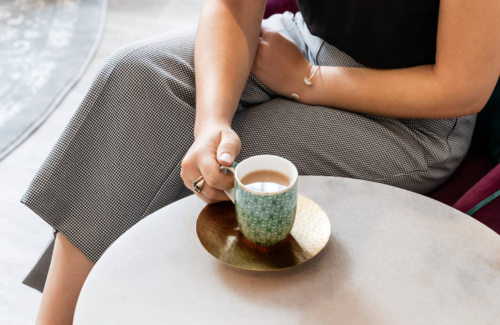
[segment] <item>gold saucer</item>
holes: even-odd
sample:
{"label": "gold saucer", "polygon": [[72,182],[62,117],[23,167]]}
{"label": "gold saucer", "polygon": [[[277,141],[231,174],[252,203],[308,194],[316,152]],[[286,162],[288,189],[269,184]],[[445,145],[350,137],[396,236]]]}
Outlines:
{"label": "gold saucer", "polygon": [[271,271],[280,270],[297,266],[311,259],[319,253],[327,244],[331,233],[331,225],[326,213],[313,201],[299,194],[296,218],[288,241],[278,249],[268,252],[262,252],[249,247],[243,242],[244,238],[239,229],[235,214],[234,204],[229,201],[208,205],[202,210],[198,218],[196,228],[198,237],[201,243],[210,254],[225,263],[238,268],[257,271]]}

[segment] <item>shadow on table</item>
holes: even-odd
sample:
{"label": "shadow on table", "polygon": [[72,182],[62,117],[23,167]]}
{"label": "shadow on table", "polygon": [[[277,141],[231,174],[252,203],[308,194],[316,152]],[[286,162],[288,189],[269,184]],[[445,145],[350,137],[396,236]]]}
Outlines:
{"label": "shadow on table", "polygon": [[294,268],[280,271],[266,272],[258,272],[242,270],[220,263],[217,270],[222,281],[238,294],[254,303],[269,306],[283,308],[292,313],[296,313],[300,319],[299,323],[310,324],[330,324],[334,321],[369,324],[382,324],[378,321],[386,318],[376,315],[382,312],[375,308],[373,301],[367,302],[361,291],[349,280],[352,268],[348,254],[339,241],[331,237],[329,243],[322,252],[311,260]]}

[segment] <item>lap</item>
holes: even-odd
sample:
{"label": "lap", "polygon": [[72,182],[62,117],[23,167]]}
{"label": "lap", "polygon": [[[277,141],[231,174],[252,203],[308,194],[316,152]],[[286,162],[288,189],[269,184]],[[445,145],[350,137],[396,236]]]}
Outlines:
{"label": "lap", "polygon": [[419,131],[417,120],[410,122],[403,120],[376,117],[353,113],[342,109],[319,106],[309,106],[282,98],[275,98],[265,103],[250,107],[237,113],[233,120],[233,127],[242,140],[242,151],[237,159],[242,160],[253,155],[262,154],[275,154],[289,159],[297,166],[300,175],[316,175],[346,177],[361,179],[384,183],[421,193],[428,192],[446,179],[458,164],[463,156],[463,148],[457,148],[450,141],[455,135],[455,127],[471,128],[472,118],[461,121],[459,125],[447,120],[435,120],[434,128],[444,131],[441,136],[430,133],[424,121]]}
{"label": "lap", "polygon": [[[232,126],[241,138],[243,148],[239,159],[262,153],[275,154],[288,158],[296,164],[301,174],[350,177],[386,183],[423,193],[435,187],[449,175],[460,161],[460,154],[453,156],[449,137],[457,123],[456,119],[442,120],[403,120],[384,118],[353,113],[342,109],[318,106],[310,106],[278,97],[250,74],[245,86]],[[150,38],[127,46],[116,52],[108,61],[109,69],[104,68],[91,94],[99,94],[101,98],[108,98],[112,101],[121,96],[132,102],[128,105],[123,105],[119,114],[124,115],[136,114],[137,109],[148,109],[160,112],[154,116],[160,120],[175,119],[179,121],[178,127],[190,133],[194,124],[196,105],[194,59],[195,29],[186,29]],[[337,52],[328,53],[327,47],[322,47],[317,60],[336,62]],[[299,32],[294,31],[292,36],[297,43],[303,43]],[[146,118],[144,125],[149,123],[150,116],[141,114],[136,119]],[[171,147],[160,141],[152,141],[165,147],[165,154]],[[283,21],[288,24],[287,18],[274,19],[274,26]],[[115,104],[105,104],[106,110],[117,108]],[[94,119],[104,119],[102,115],[91,114]],[[95,89],[106,84],[107,89]],[[471,129],[470,122],[462,122]],[[124,117],[113,116],[114,121]],[[291,31],[289,25],[285,30]]]}

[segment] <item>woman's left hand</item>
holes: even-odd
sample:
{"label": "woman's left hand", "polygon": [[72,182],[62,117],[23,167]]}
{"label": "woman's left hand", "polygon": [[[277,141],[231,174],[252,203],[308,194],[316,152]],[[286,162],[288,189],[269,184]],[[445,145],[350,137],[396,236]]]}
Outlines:
{"label": "woman's left hand", "polygon": [[311,72],[313,65],[305,58],[300,50],[292,40],[276,31],[262,27],[258,48],[251,72],[260,81],[268,88],[280,95],[290,98],[292,93],[301,93],[301,90],[306,86],[303,80],[305,76],[309,76]]}

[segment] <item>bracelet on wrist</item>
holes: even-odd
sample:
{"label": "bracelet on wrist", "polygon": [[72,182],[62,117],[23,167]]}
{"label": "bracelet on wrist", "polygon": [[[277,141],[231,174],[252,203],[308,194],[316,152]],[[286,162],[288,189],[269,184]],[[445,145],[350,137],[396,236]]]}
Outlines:
{"label": "bracelet on wrist", "polygon": [[[304,82],[307,86],[311,86],[313,83],[311,80],[314,76],[319,70],[321,66],[318,66],[314,72],[312,73],[310,77],[305,76],[303,80]],[[291,96],[294,100],[298,101],[300,100],[300,96],[296,93],[292,93]]]}

